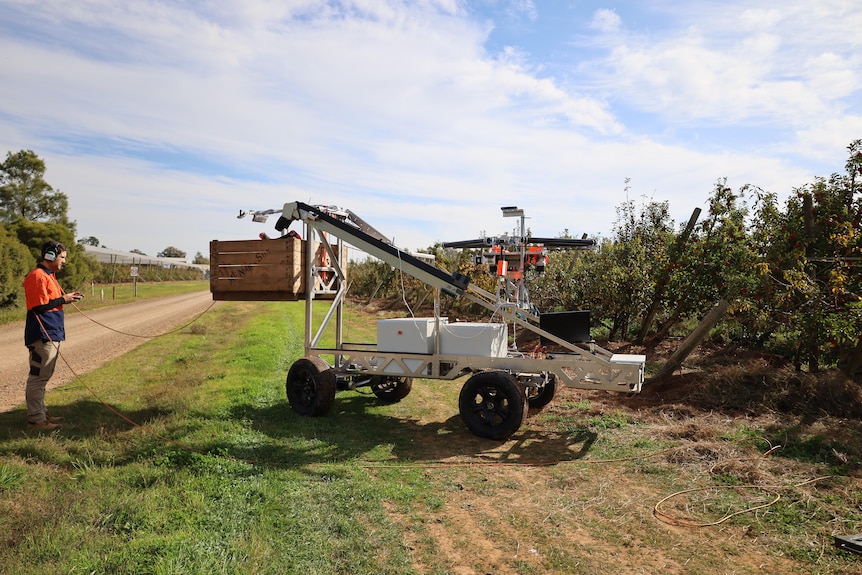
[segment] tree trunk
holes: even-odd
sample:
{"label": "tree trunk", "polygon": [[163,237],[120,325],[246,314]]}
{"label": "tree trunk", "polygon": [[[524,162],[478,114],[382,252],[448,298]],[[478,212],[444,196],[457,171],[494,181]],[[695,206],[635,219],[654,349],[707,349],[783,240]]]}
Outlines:
{"label": "tree trunk", "polygon": [[663,341],[668,335],[671,329],[679,322],[684,306],[683,302],[679,302],[672,315],[664,325],[657,333],[654,339],[656,343]]}
{"label": "tree trunk", "polygon": [[820,355],[820,350],[817,342],[813,341],[808,344],[808,363],[809,373],[820,373],[820,365],[819,361]]}
{"label": "tree trunk", "polygon": [[707,335],[710,329],[716,325],[723,317],[729,305],[727,300],[722,299],[718,301],[709,313],[703,318],[699,324],[683,342],[680,346],[665,363],[653,380],[659,380],[670,375],[683,364],[682,363]]}
{"label": "tree trunk", "polygon": [[368,299],[366,303],[366,305],[370,304],[381,288],[386,280],[382,279],[377,285]]}
{"label": "tree trunk", "polygon": [[[813,199],[810,193],[806,193],[803,197],[803,217],[806,240],[805,248],[806,252],[806,258],[809,264],[808,274],[813,284],[817,284],[817,266],[810,263],[810,259],[814,255],[813,250],[813,245],[815,240]],[[818,334],[808,334],[807,338],[806,350],[807,362],[809,373],[818,373],[820,370],[819,359],[820,355]]]}
{"label": "tree trunk", "polygon": [[677,237],[674,245],[669,252],[669,261],[663,273],[658,282],[651,306],[644,319],[636,339],[636,343],[642,344],[646,337],[658,311],[661,306],[661,300],[668,285],[670,274],[670,267],[682,251],[683,247],[688,240],[693,229],[701,212],[701,208],[695,208],[685,229],[681,235]]}
{"label": "tree trunk", "polygon": [[840,366],[842,371],[849,377],[853,378],[857,373],[862,372],[862,340],[860,340],[853,351],[849,355],[848,360]]}

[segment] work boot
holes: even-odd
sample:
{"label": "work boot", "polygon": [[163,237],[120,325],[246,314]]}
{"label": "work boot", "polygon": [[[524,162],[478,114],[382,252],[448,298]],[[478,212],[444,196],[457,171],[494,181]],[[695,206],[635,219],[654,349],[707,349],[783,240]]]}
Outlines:
{"label": "work boot", "polygon": [[47,420],[39,422],[28,422],[28,426],[30,429],[44,431],[52,431],[60,428],[60,424],[52,423]]}
{"label": "work boot", "polygon": [[60,416],[54,417],[48,414],[46,414],[46,418],[49,423],[57,424],[62,422],[64,421],[64,417]]}

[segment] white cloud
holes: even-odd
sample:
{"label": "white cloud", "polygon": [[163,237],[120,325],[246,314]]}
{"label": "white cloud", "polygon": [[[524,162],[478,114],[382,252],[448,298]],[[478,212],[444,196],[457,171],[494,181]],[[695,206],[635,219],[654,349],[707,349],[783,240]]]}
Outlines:
{"label": "white cloud", "polygon": [[621,26],[621,19],[615,11],[607,9],[601,9],[596,11],[590,24],[590,27],[605,33],[618,31]]}
{"label": "white cloud", "polygon": [[643,46],[622,45],[615,49],[609,59],[616,72],[612,81],[615,86],[624,86],[628,96],[642,107],[685,122],[691,119],[720,119],[724,121],[757,120],[764,118],[802,119],[824,111],[827,103],[797,77],[773,75],[775,53],[780,52],[780,40],[771,34],[744,38],[735,46],[718,49],[707,46],[699,32],[690,34]]}
{"label": "white cloud", "polygon": [[[253,237],[263,229],[234,219],[237,209],[272,208],[293,200],[345,205],[408,248],[506,230],[498,206],[518,204],[527,210],[534,233],[609,233],[615,207],[625,200],[623,178],[632,177],[632,194],[669,200],[676,219],[686,219],[695,205],[702,205],[716,179],[725,175],[734,187],[750,182],[781,193],[814,175],[780,154],[794,153],[843,165],[843,147],[860,133],[859,111],[843,109],[859,90],[858,57],[845,40],[830,42],[812,38],[842,25],[810,22],[804,36],[798,9],[719,10],[711,3],[682,8],[659,38],[627,31],[624,11],[600,10],[583,18],[605,58],[580,61],[562,74],[553,74],[525,47],[489,54],[485,45],[494,24],[470,17],[459,0],[412,2],[373,0],[340,1],[220,0],[203,4],[51,0],[31,4],[9,0],[0,8],[0,53],[17,55],[0,63],[0,149],[32,148],[48,162],[47,181],[68,194],[80,235],[94,235],[111,247],[156,252],[171,244],[191,253],[205,251],[208,240]],[[797,131],[798,141],[770,141],[767,149],[715,145],[698,139],[674,143],[662,133],[637,134],[625,110],[692,126],[782,125]],[[525,0],[498,4],[540,24],[543,8]]]}
{"label": "white cloud", "polygon": [[538,18],[538,11],[533,1],[531,0],[512,0],[511,5],[511,10],[516,14],[524,14],[529,20],[534,21]]}
{"label": "white cloud", "polygon": [[[847,156],[847,147],[852,141],[862,138],[862,114],[849,114],[848,115],[832,118],[797,133],[798,141],[794,143],[794,148],[809,157],[817,158],[825,162],[832,162],[834,172],[843,172],[843,161]],[[828,173],[819,173],[818,176],[826,176]]]}
{"label": "white cloud", "polygon": [[746,30],[762,30],[774,27],[781,19],[781,11],[777,9],[744,9],[739,15],[739,23],[741,27]]}
{"label": "white cloud", "polygon": [[859,71],[862,64],[855,39],[862,19],[862,11],[858,7],[849,13],[847,2],[818,3],[817,15],[801,9],[802,4],[782,3],[781,7],[739,11],[734,4],[696,4],[678,8],[674,16],[682,26],[658,38],[632,33],[621,35],[597,74],[607,85],[624,89],[624,97],[673,121],[686,122],[694,120],[763,122],[780,121],[802,129],[835,113],[839,100],[859,91],[862,78]]}
{"label": "white cloud", "polygon": [[830,52],[823,52],[806,59],[801,65],[801,73],[805,76],[806,84],[814,87],[824,98],[834,101],[851,96],[862,89],[862,75],[855,67],[859,62],[847,57]]}

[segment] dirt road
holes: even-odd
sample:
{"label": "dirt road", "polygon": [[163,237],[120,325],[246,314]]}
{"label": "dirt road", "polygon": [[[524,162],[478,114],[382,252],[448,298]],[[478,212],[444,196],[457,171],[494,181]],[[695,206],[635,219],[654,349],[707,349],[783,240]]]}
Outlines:
{"label": "dirt road", "polygon": [[[54,376],[49,383],[48,390],[71,381],[74,376],[72,372],[83,374],[125,353],[147,341],[148,337],[157,336],[187,323],[206,310],[213,302],[209,290],[195,293],[141,301],[88,311],[86,307],[86,299],[80,306],[83,313],[68,313],[72,306],[67,306],[66,323],[67,340],[61,344],[60,352],[69,366],[60,358]],[[0,326],[0,412],[8,411],[24,402],[24,385],[27,375],[27,351],[23,344],[24,321]]]}

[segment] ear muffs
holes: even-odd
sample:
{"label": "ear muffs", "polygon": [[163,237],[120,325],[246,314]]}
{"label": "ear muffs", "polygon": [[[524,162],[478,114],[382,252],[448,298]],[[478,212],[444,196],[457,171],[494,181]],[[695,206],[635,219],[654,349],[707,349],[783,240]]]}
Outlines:
{"label": "ear muffs", "polygon": [[55,261],[58,255],[58,250],[56,242],[52,242],[45,246],[42,258],[46,261],[52,262]]}

